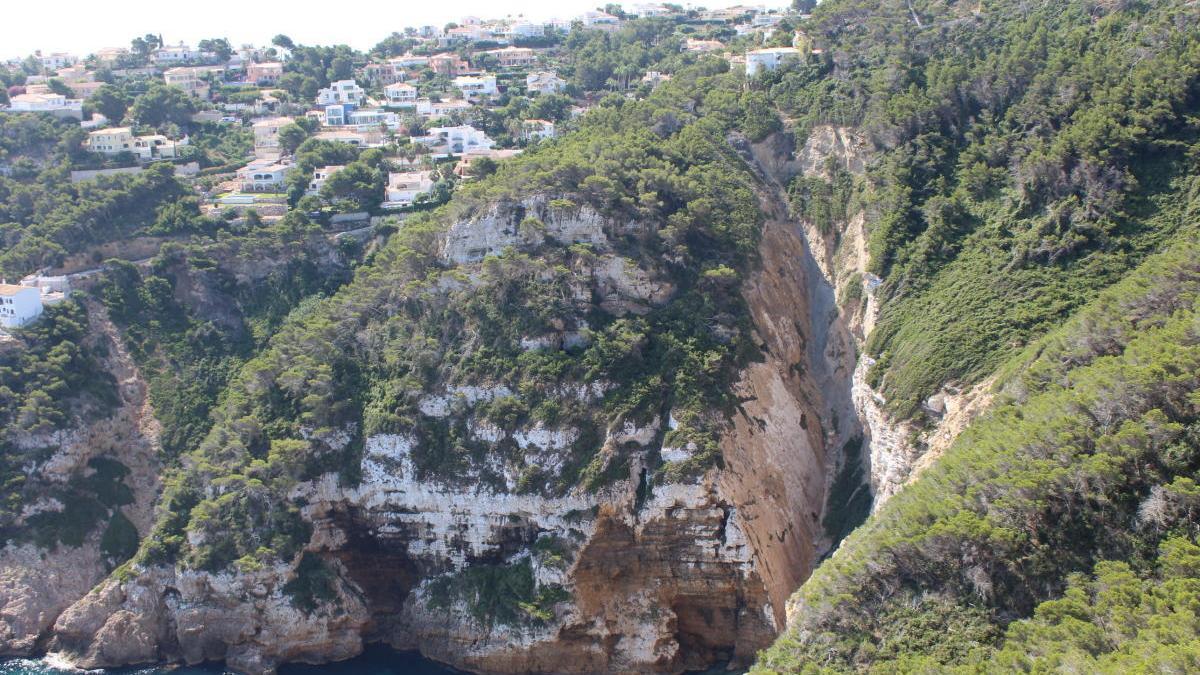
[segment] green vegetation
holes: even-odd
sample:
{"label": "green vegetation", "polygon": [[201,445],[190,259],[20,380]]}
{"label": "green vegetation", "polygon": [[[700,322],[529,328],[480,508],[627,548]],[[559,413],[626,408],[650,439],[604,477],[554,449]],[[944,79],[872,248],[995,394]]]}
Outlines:
{"label": "green vegetation", "polygon": [[[722,139],[737,126],[738,79],[715,60],[682,72],[648,99],[605,108],[588,117],[579,133],[505,164],[495,174],[460,191],[449,205],[433,213],[413,215],[353,281],[329,299],[310,304],[278,328],[266,350],[245,362],[210,413],[214,423],[203,439],[191,433],[175,447],[189,448],[185,467],[166,481],[167,513],[143,550],[145,557],[214,569],[248,558],[288,557],[304,539],[287,495],[295,483],[335,469],[344,481],[355,481],[363,434],[415,432],[427,440],[414,460],[421,475],[448,479],[487,462],[463,430],[439,429],[416,410],[422,391],[447,384],[504,384],[520,398],[495,401],[475,412],[506,428],[535,420],[580,429],[568,467],[557,477],[546,476],[532,463],[524,468],[521,491],[560,495],[580,483],[595,487],[628,473],[625,453],[601,457],[602,429],[616,419],[644,423],[673,409],[685,432],[715,448],[718,419],[709,412],[729,406],[728,386],[739,362],[751,354],[737,282],[754,257],[760,216],[744,166]],[[615,242],[619,253],[635,261],[662,257],[670,262],[660,271],[677,291],[666,305],[623,317],[600,310],[588,315],[587,339],[570,349],[526,349],[520,340],[575,325],[571,285],[589,282],[587,267],[602,262],[590,247],[547,244],[487,258],[480,269],[480,284],[464,284],[438,260],[439,236],[448,222],[479,216],[494,203],[514,204],[527,194],[553,195],[551,218],[569,218],[588,207],[613,223],[636,222],[639,228]],[[565,383],[599,380],[617,384],[598,406],[556,394]],[[168,287],[150,280],[138,294],[152,293],[170,306]],[[693,475],[720,459],[711,453],[682,473]],[[214,484],[231,486],[218,497],[202,496]],[[124,316],[123,303],[107,297],[116,316]],[[521,224],[535,231],[544,226],[536,218]],[[192,546],[182,534],[204,532]],[[133,303],[153,307],[157,301],[148,297]],[[350,433],[352,442],[335,441],[339,433]]]}
{"label": "green vegetation", "polygon": [[439,577],[431,582],[426,589],[429,606],[434,609],[449,609],[459,602],[464,603],[473,618],[484,626],[509,625],[546,622],[554,618],[554,605],[568,600],[569,594],[559,584],[538,587],[534,578],[531,559],[526,557],[516,562],[496,565],[478,564],[472,565],[460,572]]}
{"label": "green vegetation", "polygon": [[140,174],[106,177],[70,184],[65,165],[52,165],[25,179],[0,177],[0,232],[10,244],[0,255],[0,271],[9,276],[23,275],[45,266],[59,265],[67,255],[86,250],[92,246],[154,229],[170,232],[205,229],[195,199],[186,199],[186,190],[174,176],[170,164],[153,164]]}
{"label": "green vegetation", "polygon": [[[1195,537],[1195,481],[1200,475],[1200,413],[1200,265],[1200,244],[1189,237],[1149,261],[1062,327],[1034,345],[1007,370],[1002,399],[988,417],[970,426],[940,460],[847,539],[800,590],[796,623],[759,661],[763,671],[793,671],[808,663],[849,670],[861,666],[906,669],[916,663],[948,666],[990,663],[1001,626],[1068,590],[1072,572],[1085,572],[1105,558],[1145,570],[1174,563],[1158,558],[1159,547],[1171,536]],[[1195,639],[1194,614],[1170,611],[1156,626]],[[1025,641],[1031,629],[1017,623],[1009,637]],[[1035,622],[1052,617],[1055,605],[1044,605]],[[1122,569],[1107,563],[1096,568],[1102,576]],[[1103,640],[1092,647],[1093,657],[1108,651]]]}
{"label": "green vegetation", "polygon": [[306,612],[311,613],[322,603],[330,601],[337,597],[337,575],[318,555],[306,552],[302,556],[295,572],[295,576],[284,585],[283,591],[291,597],[295,605]]}
{"label": "green vegetation", "polygon": [[[855,201],[868,210],[872,272],[884,277],[882,314],[866,349],[878,358],[869,380],[883,391],[891,411],[905,418],[946,381],[977,381],[1118,279],[1175,233],[1194,214],[1195,91],[1200,60],[1197,32],[1174,29],[1197,21],[1196,8],[1183,2],[1095,3],[1086,0],[1026,5],[1005,0],[984,1],[976,11],[943,0],[873,2],[841,0],[821,4],[803,29],[825,53],[755,82],[792,121],[801,140],[815,124],[853,125],[865,132],[880,154],[867,176],[868,194]],[[822,229],[845,214],[850,185],[837,174],[831,184],[800,178],[792,187],[793,202]]]}

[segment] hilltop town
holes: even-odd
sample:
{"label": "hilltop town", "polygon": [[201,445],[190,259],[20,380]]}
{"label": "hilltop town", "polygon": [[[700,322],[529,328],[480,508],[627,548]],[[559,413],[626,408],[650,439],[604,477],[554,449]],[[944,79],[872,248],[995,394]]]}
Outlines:
{"label": "hilltop town", "polygon": [[[192,187],[203,214],[241,225],[277,221],[293,207],[322,222],[343,226],[434,207],[447,201],[455,186],[495,171],[496,164],[569,129],[605,96],[640,98],[672,75],[657,65],[643,69],[573,59],[563,45],[571,36],[596,31],[612,33],[640,18],[675,25],[671,48],[679,52],[678,67],[710,55],[743,67],[749,78],[796,58],[821,54],[795,25],[796,14],[743,5],[709,12],[667,4],[641,4],[627,11],[617,4],[566,20],[482,19],[468,16],[443,25],[399,28],[366,53],[343,46],[303,46],[280,34],[267,46],[243,45],[236,48],[222,37],[191,45],[150,34],[132,39],[129,47],[104,48],[90,54],[38,53],[6,62],[0,70],[0,115],[40,113],[78,123],[83,133],[72,153],[71,182],[138,173],[157,163],[170,164],[176,176]],[[39,304],[27,301],[0,321],[6,327],[22,326],[40,314]],[[32,275],[23,280],[25,287],[70,288],[64,277]],[[372,175],[347,171],[365,150],[371,150]],[[15,170],[0,158],[0,173]]]}

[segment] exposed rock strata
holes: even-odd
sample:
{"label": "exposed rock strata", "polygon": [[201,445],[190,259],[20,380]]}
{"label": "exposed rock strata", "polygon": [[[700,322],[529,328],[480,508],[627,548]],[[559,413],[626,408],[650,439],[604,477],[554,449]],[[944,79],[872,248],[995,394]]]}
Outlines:
{"label": "exposed rock strata", "polygon": [[[475,413],[475,407],[515,393],[503,385],[449,384],[419,400],[419,415],[461,420],[475,441],[517,450],[493,452],[452,476],[422,475],[414,456],[417,436],[400,432],[365,438],[359,484],[346,486],[334,473],[297,486],[293,495],[314,530],[304,555],[317,556],[337,578],[335,592],[307,612],[295,608],[284,588],[296,577],[298,562],[235,575],[152,567],[107,581],[58,618],[52,647],[82,667],[164,660],[190,662],[219,659],[250,673],[267,673],[284,661],[327,661],[354,655],[365,641],[382,641],[471,669],[488,672],[677,672],[727,661],[746,664],[782,627],[784,601],[809,572],[826,545],[819,524],[839,446],[858,431],[849,406],[848,370],[853,351],[801,233],[781,212],[767,227],[761,250],[763,264],[744,290],[766,361],[748,367],[737,388],[744,402],[721,443],[726,465],[687,483],[649,484],[642,467],[662,452],[662,437],[674,419],[621,420],[604,432],[603,450],[631,456],[629,476],[594,492],[579,486],[562,495],[521,489],[522,470],[534,464],[550,484],[562,474],[580,429],[534,424],[503,430]],[[638,313],[668,301],[674,291],[659,270],[623,256],[611,242],[636,226],[606,221],[587,209],[561,213],[542,198],[497,207],[452,226],[441,253],[448,263],[461,265],[470,279],[475,261],[508,248],[536,247],[542,241],[589,244],[595,259],[576,273],[590,285],[575,292],[580,311],[596,304],[616,314]],[[458,574],[479,566],[529,566],[537,589],[561,587],[565,593],[538,618],[493,626],[476,619],[462,598],[434,601],[440,579],[462,584]],[[609,383],[564,387],[562,394],[590,402],[602,397]],[[557,565],[537,551],[542,541],[558,541],[567,556]],[[567,325],[561,335],[530,336],[530,350],[572,339]],[[335,446],[353,434],[331,434]],[[687,456],[688,448],[670,448],[672,455]]]}
{"label": "exposed rock strata", "polygon": [[[876,510],[943,451],[972,418],[991,403],[988,381],[962,392],[949,384],[925,406],[934,424],[918,429],[907,420],[895,419],[886,409],[886,399],[866,383],[866,373],[874,361],[864,353],[855,363],[851,377],[854,414],[862,423],[872,493]],[[817,265],[839,300],[839,310],[860,351],[874,328],[880,308],[877,290],[881,281],[869,272],[868,229],[869,212],[859,210],[824,233],[803,219],[800,224]],[[788,134],[776,134],[750,148],[755,164],[781,187],[797,175],[830,179],[833,166],[862,178],[874,155],[870,143],[862,134],[852,128],[819,124],[798,148]],[[846,293],[852,285],[862,289],[860,294]]]}
{"label": "exposed rock strata", "polygon": [[[64,485],[89,472],[88,461],[99,456],[117,460],[130,470],[124,481],[133,494],[134,503],[120,509],[143,535],[149,531],[152,519],[152,505],[158,489],[159,426],[150,409],[144,381],[101,308],[90,306],[91,340],[101,341],[107,349],[103,365],[118,385],[119,405],[111,415],[73,428],[44,435],[18,436],[14,441],[23,448],[53,448],[53,452],[44,462],[28,470],[33,484]],[[61,544],[47,551],[28,543],[12,543],[0,549],[0,654],[28,655],[36,652],[42,639],[59,614],[104,578],[110,567],[99,549],[104,523],[100,524],[77,548]],[[44,500],[25,511],[26,518],[38,511],[63,509],[63,505],[55,500]]]}

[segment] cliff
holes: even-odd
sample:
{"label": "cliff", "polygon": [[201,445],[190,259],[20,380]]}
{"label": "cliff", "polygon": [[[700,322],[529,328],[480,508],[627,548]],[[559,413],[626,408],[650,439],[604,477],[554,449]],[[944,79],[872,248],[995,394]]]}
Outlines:
{"label": "cliff", "polygon": [[[149,532],[161,474],[159,426],[148,403],[146,384],[102,307],[89,303],[87,349],[106,354],[100,366],[115,381],[117,398],[114,410],[97,418],[82,411],[68,428],[50,432],[14,434],[9,440],[18,447],[42,449],[44,459],[26,468],[25,493],[27,501],[20,520],[10,526],[18,532],[33,532],[39,539],[18,535],[0,547],[0,653],[24,655],[37,654],[58,614],[88,592],[133,551],[114,544],[122,523],[132,523],[134,541]],[[76,542],[44,538],[57,522],[56,515],[84,524]],[[101,512],[81,513],[69,506],[96,493],[125,495],[120,499],[84,506]]]}
{"label": "cliff", "polygon": [[[799,230],[776,205],[763,202],[777,214],[763,228],[756,265],[741,291],[760,356],[736,374],[737,412],[725,422],[715,416],[720,462],[701,464],[700,436],[679,434],[692,412],[667,406],[654,415],[628,414],[605,419],[596,413],[624,382],[557,380],[541,397],[567,412],[556,419],[498,418],[498,406],[535,406],[538,399],[514,383],[442,374],[409,403],[413,421],[359,436],[358,424],[299,433],[331,456],[358,456],[355,480],[328,470],[291,484],[287,497],[312,532],[288,561],[262,565],[239,561],[233,571],[204,571],[140,560],[90,593],[58,618],[50,648],[85,668],[148,662],[222,660],[245,672],[269,672],[282,662],[335,660],[356,654],[365,641],[380,641],[480,672],[683,671],[722,663],[747,664],[782,627],[784,603],[830,543],[821,522],[842,445],[859,433],[850,410],[847,359],[852,352]],[[529,265],[513,256],[533,251],[570,272],[562,281],[569,307],[538,331],[515,321],[513,343],[529,357],[592,345],[604,335],[589,327],[599,312],[620,317],[655,317],[678,295],[668,269],[621,242],[646,233],[637,223],[606,218],[588,207],[564,208],[544,197],[496,203],[451,224],[435,244],[446,271],[428,287],[430,306],[462,306],[473,298],[502,292],[507,265]],[[426,428],[455,436],[462,450],[440,450]],[[218,533],[188,532],[191,547],[207,546]],[[467,323],[461,334],[469,341],[484,326]]]}

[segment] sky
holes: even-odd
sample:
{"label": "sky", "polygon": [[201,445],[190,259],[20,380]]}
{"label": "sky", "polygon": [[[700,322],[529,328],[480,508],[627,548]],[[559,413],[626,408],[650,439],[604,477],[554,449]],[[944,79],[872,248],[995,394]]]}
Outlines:
{"label": "sky", "polygon": [[[52,0],[48,2],[6,2],[0,34],[0,58],[23,57],[40,48],[44,53],[64,51],[82,56],[103,47],[128,47],[131,38],[148,33],[160,34],[168,45],[183,41],[193,45],[203,38],[227,37],[235,47],[245,43],[268,44],[273,36],[282,33],[303,44],[347,44],[359,49],[368,49],[392,32],[407,26],[441,25],[465,16],[488,18],[522,15],[529,19],[570,18],[606,3],[602,0],[351,0],[344,2],[336,0],[164,0],[110,0],[100,3],[90,0]],[[712,0],[708,2],[685,3],[714,8],[743,4],[778,6],[786,4],[779,0]],[[629,8],[644,0],[624,3]]]}

